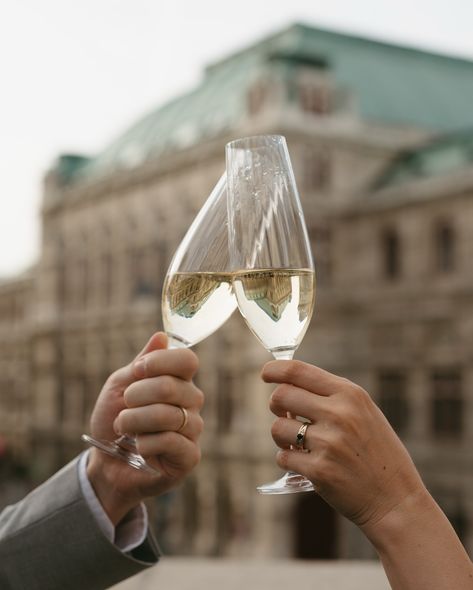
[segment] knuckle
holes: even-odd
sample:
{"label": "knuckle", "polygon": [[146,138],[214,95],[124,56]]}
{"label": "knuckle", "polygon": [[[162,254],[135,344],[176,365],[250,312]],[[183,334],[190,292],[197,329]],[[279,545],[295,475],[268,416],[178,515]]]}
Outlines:
{"label": "knuckle", "polygon": [[318,483],[325,484],[331,481],[332,477],[332,469],[329,462],[323,458],[319,458],[314,464],[312,470],[315,479]]}
{"label": "knuckle", "polygon": [[156,362],[155,360],[160,351],[155,351],[150,353],[146,354],[142,357],[143,365],[144,377],[151,377],[154,375]]}
{"label": "knuckle", "polygon": [[194,386],[194,391],[195,407],[196,407],[200,410],[204,406],[205,398],[204,393],[198,387]]}
{"label": "knuckle", "polygon": [[368,394],[367,393],[362,387],[354,383],[350,382],[349,383],[348,392],[351,399],[358,402],[364,400]]}
{"label": "knuckle", "polygon": [[331,427],[336,426],[334,427],[340,426],[343,422],[343,415],[345,411],[345,403],[332,399],[330,404],[324,409],[324,421],[327,425]]}
{"label": "knuckle", "polygon": [[272,392],[270,404],[271,404],[271,408],[280,409],[284,407],[284,402],[289,391],[290,387],[288,384],[282,384],[277,386],[273,392]]}
{"label": "knuckle", "polygon": [[333,444],[340,439],[346,440],[348,434],[357,430],[357,425],[359,422],[360,411],[358,405],[345,402],[340,403],[330,411],[327,422],[332,427],[331,430],[330,443]]}
{"label": "knuckle", "polygon": [[117,387],[121,385],[122,381],[122,369],[117,369],[112,373],[108,376],[104,383],[103,387],[108,386],[113,387]]}
{"label": "knuckle", "polygon": [[342,429],[334,429],[327,433],[323,440],[319,445],[320,452],[318,457],[322,458],[326,456],[338,457],[340,455],[340,451],[346,448],[347,439],[346,432]]}
{"label": "knuckle", "polygon": [[156,385],[158,394],[159,396],[159,400],[165,403],[173,401],[176,395],[177,388],[176,383],[174,378],[168,375],[163,375],[158,377],[157,378]]}
{"label": "knuckle", "polygon": [[281,371],[281,374],[284,381],[290,383],[301,373],[302,367],[302,363],[299,361],[287,361]]}
{"label": "knuckle", "polygon": [[183,360],[183,365],[192,375],[196,373],[199,367],[199,361],[197,355],[192,351],[188,349],[184,349],[186,350],[182,350]]}
{"label": "knuckle", "polygon": [[185,444],[185,437],[181,434],[174,431],[168,431],[163,434],[167,440],[169,449],[172,449],[172,454],[176,453],[178,454],[182,452],[184,448]]}
{"label": "knuckle", "polygon": [[197,414],[195,420],[195,429],[197,433],[197,435],[201,435],[204,429],[204,421],[200,415],[201,414]]}
{"label": "knuckle", "polygon": [[365,392],[360,387],[360,391],[356,390],[351,392],[351,397],[345,399],[340,403],[338,411],[339,419],[338,423],[343,427],[350,427],[359,422],[362,411],[366,401]]}
{"label": "knuckle", "polygon": [[285,419],[283,418],[277,418],[273,423],[271,429],[271,433],[274,440],[277,441],[281,439],[283,435],[285,428]]}

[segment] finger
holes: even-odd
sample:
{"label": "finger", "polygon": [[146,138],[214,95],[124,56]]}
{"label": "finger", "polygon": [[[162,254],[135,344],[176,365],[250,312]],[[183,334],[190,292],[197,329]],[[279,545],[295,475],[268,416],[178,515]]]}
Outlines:
{"label": "finger", "polygon": [[265,382],[274,383],[288,383],[316,394],[324,396],[329,396],[339,391],[345,386],[346,387],[347,380],[332,374],[320,368],[301,361],[297,361],[279,360],[266,363],[262,371],[262,377]]}
{"label": "finger", "polygon": [[[179,407],[167,404],[156,404],[148,406],[124,410],[120,413],[115,421],[114,426],[120,433],[131,432],[137,435],[171,431],[177,432],[182,427],[184,420],[184,413]],[[203,423],[202,419],[196,410],[189,409],[187,412],[187,423],[180,433],[190,439],[196,440],[202,432],[203,427]]]}
{"label": "finger", "polygon": [[313,422],[326,410],[329,400],[324,397],[315,395],[297,387],[283,383],[277,386],[273,392],[270,399],[270,408],[273,413],[278,416],[285,416],[289,412],[294,415],[303,417]]}
{"label": "finger", "polygon": [[165,403],[188,408],[193,408],[201,409],[204,402],[204,394],[192,382],[168,375],[162,375],[160,376],[136,381],[128,386],[124,393],[124,399],[127,407],[131,408],[150,405],[157,403]]}
{"label": "finger", "polygon": [[[293,472],[307,477],[311,480],[312,462],[312,454],[302,453],[296,450],[281,450],[277,453],[276,460],[279,466],[284,470]],[[314,485],[318,483],[313,481]]]}
{"label": "finger", "polygon": [[140,357],[133,365],[133,373],[136,378],[140,379],[162,375],[172,375],[186,380],[190,380],[196,372],[198,368],[198,358],[190,349],[173,349],[171,350],[158,350],[150,352]]}
{"label": "finger", "polygon": [[[282,449],[288,449],[292,446],[296,446],[298,442],[297,439],[297,435],[303,423],[300,421],[294,419],[284,418],[279,418],[272,424],[271,432],[273,439],[277,445]],[[316,446],[316,438],[314,426],[311,424],[307,427],[304,439],[303,448],[306,450],[313,450]]]}
{"label": "finger", "polygon": [[200,460],[200,449],[195,443],[180,434],[173,432],[167,432],[155,434],[144,434],[137,436],[136,441],[138,451],[145,459],[159,457],[159,466],[167,475],[176,476],[183,475],[197,465]]}
{"label": "finger", "polygon": [[162,332],[156,332],[151,337],[143,348],[133,361],[124,367],[119,369],[113,373],[112,378],[115,383],[125,387],[134,381],[137,377],[134,372],[135,363],[136,363],[142,358],[153,351],[162,350],[167,348],[168,339],[166,334]]}

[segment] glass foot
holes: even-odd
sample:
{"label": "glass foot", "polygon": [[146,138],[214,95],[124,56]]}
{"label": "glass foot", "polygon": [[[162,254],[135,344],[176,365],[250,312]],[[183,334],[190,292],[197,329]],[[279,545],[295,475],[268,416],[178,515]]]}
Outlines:
{"label": "glass foot", "polygon": [[315,492],[316,490],[312,482],[304,476],[292,472],[288,472],[282,477],[274,482],[262,485],[257,487],[258,493],[266,495],[289,494],[307,492]]}
{"label": "glass foot", "polygon": [[[136,450],[129,437],[125,440],[118,439],[118,441],[111,442],[109,441],[95,439],[85,434],[82,434],[81,439],[85,442],[116,458],[120,459],[135,469],[147,472],[154,475],[159,475],[160,471],[148,465],[144,459]],[[119,440],[121,444],[117,444]]]}

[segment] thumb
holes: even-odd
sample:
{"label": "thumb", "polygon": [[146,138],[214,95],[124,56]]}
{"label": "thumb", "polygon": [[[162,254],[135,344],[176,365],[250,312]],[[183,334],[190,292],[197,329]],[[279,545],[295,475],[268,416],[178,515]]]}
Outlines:
{"label": "thumb", "polygon": [[113,383],[122,387],[126,387],[138,379],[137,378],[134,373],[134,363],[147,354],[155,350],[167,349],[168,340],[167,335],[162,332],[155,332],[144,347],[132,362],[114,372],[112,376]]}
{"label": "thumb", "polygon": [[141,358],[148,353],[157,350],[166,349],[168,344],[168,339],[167,335],[163,332],[155,332],[151,337],[147,343],[144,347],[138,354],[135,358],[133,362],[134,362]]}

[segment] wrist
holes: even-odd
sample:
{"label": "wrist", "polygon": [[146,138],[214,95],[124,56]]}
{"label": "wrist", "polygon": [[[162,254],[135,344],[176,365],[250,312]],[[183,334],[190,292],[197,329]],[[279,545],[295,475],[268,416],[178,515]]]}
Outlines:
{"label": "wrist", "polygon": [[122,493],[117,487],[116,482],[116,476],[110,468],[109,462],[107,457],[96,449],[91,449],[86,469],[88,479],[101,505],[111,522],[115,526],[124,518],[126,514],[140,503],[139,499],[131,498],[127,495]]}
{"label": "wrist", "polygon": [[448,519],[426,489],[423,486],[408,496],[376,522],[366,524],[361,527],[377,551],[393,590],[445,590],[453,588],[457,590],[470,590],[473,576],[473,568],[470,560]]}
{"label": "wrist", "polygon": [[444,516],[424,485],[407,496],[398,504],[392,508],[378,520],[374,522],[368,522],[360,527],[379,554],[388,553],[396,550],[401,546],[405,547],[407,538],[413,542],[419,531],[425,530],[425,523],[430,523],[436,518]]}

